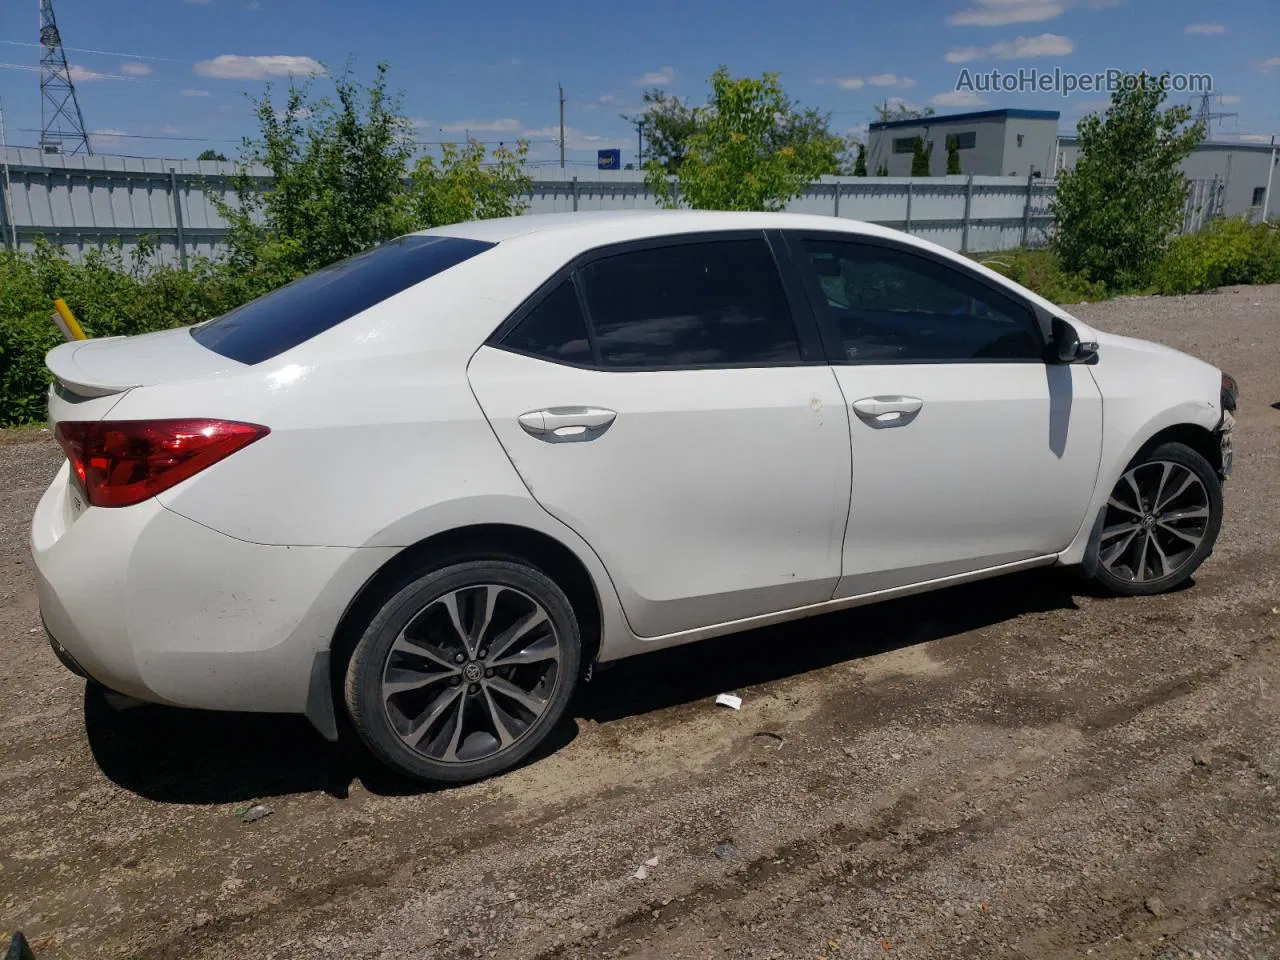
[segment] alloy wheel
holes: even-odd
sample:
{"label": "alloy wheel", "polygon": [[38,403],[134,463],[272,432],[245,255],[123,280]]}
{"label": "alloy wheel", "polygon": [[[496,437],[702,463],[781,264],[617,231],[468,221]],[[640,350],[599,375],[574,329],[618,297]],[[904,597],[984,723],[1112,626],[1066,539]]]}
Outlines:
{"label": "alloy wheel", "polygon": [[1117,578],[1142,583],[1163,580],[1176,574],[1189,562],[1203,541],[1209,528],[1211,509],[1209,494],[1200,478],[1185,465],[1167,460],[1153,460],[1134,466],[1121,477],[1108,499],[1099,548],[1099,559],[1103,567]]}
{"label": "alloy wheel", "polygon": [[545,608],[525,592],[506,585],[487,583],[452,590],[431,601],[409,620],[392,645],[382,672],[381,703],[392,728],[410,749],[433,761],[463,763],[487,759],[518,744],[548,708],[561,678],[562,642]]}

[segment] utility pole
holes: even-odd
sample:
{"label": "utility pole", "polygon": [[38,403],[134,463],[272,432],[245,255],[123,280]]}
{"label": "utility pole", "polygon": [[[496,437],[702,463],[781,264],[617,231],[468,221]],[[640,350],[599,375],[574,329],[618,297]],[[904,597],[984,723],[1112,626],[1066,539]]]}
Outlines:
{"label": "utility pole", "polygon": [[642,116],[634,121],[637,132],[637,147],[636,168],[639,169],[643,166],[643,141],[642,137],[644,120]]}
{"label": "utility pole", "polygon": [[560,153],[560,166],[563,170],[565,166],[565,132],[564,111],[565,99],[562,85],[558,85],[559,89],[559,131]]}
{"label": "utility pole", "polygon": [[1276,136],[1272,134],[1271,141],[1271,145],[1270,162],[1266,187],[1264,194],[1264,198],[1262,212],[1262,222],[1266,224],[1269,212],[1273,178],[1277,160]]}
{"label": "utility pole", "polygon": [[17,249],[16,226],[13,220],[13,215],[9,197],[10,189],[10,178],[7,148],[7,142],[4,131],[3,103],[0,99],[0,163],[3,169],[3,181],[0,185],[0,212],[7,226],[5,241],[5,246],[13,250]]}

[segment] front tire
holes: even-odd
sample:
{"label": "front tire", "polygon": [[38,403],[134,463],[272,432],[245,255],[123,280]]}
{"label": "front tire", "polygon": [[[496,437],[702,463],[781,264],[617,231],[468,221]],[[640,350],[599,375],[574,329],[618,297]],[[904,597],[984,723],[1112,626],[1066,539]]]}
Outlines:
{"label": "front tire", "polygon": [[582,645],[577,617],[563,590],[536,567],[515,559],[485,559],[460,562],[429,570],[388,598],[357,643],[346,671],[344,693],[348,712],[361,739],[379,760],[407,776],[427,782],[454,784],[475,781],[512,768],[538,747],[563,716],[579,678]]}
{"label": "front tire", "polygon": [[1124,596],[1152,595],[1172,590],[1186,582],[1212,551],[1221,526],[1223,509],[1222,485],[1214,469],[1200,453],[1182,443],[1165,443],[1142,453],[1128,466],[1109,496],[1091,544],[1088,562],[1094,580],[1107,591]]}

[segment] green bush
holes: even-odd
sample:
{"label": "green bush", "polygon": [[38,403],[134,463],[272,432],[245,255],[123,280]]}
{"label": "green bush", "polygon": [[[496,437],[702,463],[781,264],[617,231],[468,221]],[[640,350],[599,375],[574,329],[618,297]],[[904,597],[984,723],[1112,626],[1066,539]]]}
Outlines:
{"label": "green bush", "polygon": [[0,427],[43,420],[49,376],[44,365],[45,354],[63,340],[51,317],[54,298],[63,298],[91,337],[105,337],[137,334],[194,323],[224,312],[269,290],[280,281],[277,276],[253,270],[237,270],[196,259],[189,271],[157,264],[153,251],[144,244],[135,258],[127,259],[118,248],[89,252],[80,263],[71,262],[59,248],[40,240],[33,254],[0,253]]}
{"label": "green bush", "polygon": [[1018,250],[970,255],[976,260],[1055,303],[1068,304],[1106,299],[1110,294],[1104,283],[1090,281],[1082,275],[1065,272],[1057,253],[1050,249],[1037,250]]}
{"label": "green bush", "polygon": [[1198,233],[1173,238],[1154,271],[1154,282],[1157,292],[1170,295],[1194,293],[1234,284],[1260,284],[1280,282],[1280,229],[1264,224],[1252,224],[1233,218],[1212,221],[1206,229]]}

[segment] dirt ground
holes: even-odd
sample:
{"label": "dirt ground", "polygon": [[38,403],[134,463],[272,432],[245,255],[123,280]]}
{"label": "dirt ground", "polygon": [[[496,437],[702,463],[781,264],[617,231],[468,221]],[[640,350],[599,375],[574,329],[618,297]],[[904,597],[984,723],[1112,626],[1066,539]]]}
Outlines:
{"label": "dirt ground", "polygon": [[[650,655],[597,674],[548,753],[516,772],[476,786],[425,792],[376,772],[356,751],[326,746],[301,719],[198,714],[151,707],[111,713],[53,659],[40,627],[25,545],[30,512],[60,459],[46,432],[8,432],[0,447],[0,931],[22,928],[45,958],[823,957],[1216,958],[1280,957],[1280,286],[1228,289],[1203,297],[1124,300],[1074,309],[1105,329],[1157,339],[1221,365],[1241,382],[1236,466],[1220,546],[1189,589],[1155,599],[1103,600],[1060,573],[1038,572]],[[269,817],[244,825],[236,812],[254,801],[271,806]],[[711,702],[723,690],[744,696],[740,714]]]}

